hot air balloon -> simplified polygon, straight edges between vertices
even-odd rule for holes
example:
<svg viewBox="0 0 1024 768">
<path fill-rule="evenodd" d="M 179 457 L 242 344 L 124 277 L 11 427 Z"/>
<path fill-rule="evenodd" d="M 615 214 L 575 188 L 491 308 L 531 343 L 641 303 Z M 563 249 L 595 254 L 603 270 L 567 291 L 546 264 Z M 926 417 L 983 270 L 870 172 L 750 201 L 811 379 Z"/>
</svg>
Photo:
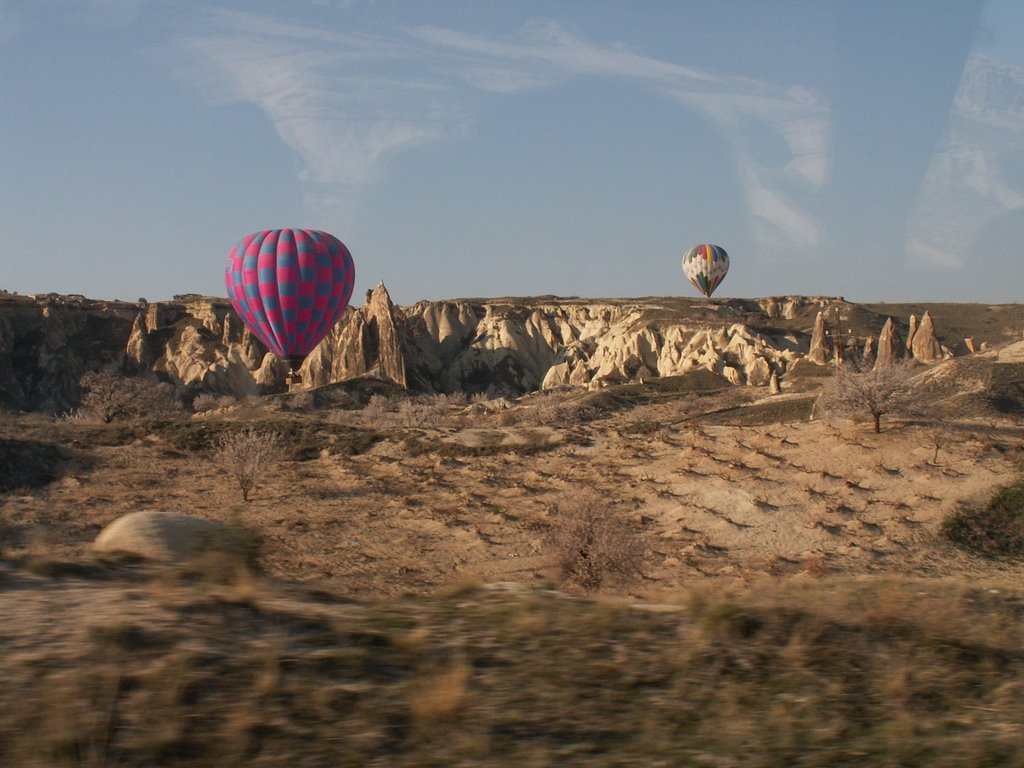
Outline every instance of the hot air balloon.
<svg viewBox="0 0 1024 768">
<path fill-rule="evenodd" d="M 249 329 L 272 353 L 287 361 L 294 375 L 307 356 L 333 327 L 348 304 L 354 285 L 354 264 L 350 253 L 341 241 L 329 233 L 306 229 L 274 229 L 249 234 L 236 244 L 229 254 L 225 268 L 225 281 L 229 298 L 238 314 Z"/>
<path fill-rule="evenodd" d="M 729 257 L 726 251 L 719 246 L 705 243 L 697 245 L 685 253 L 682 258 L 682 268 L 686 276 L 694 286 L 709 298 L 727 274 L 729 267 Z"/>
</svg>

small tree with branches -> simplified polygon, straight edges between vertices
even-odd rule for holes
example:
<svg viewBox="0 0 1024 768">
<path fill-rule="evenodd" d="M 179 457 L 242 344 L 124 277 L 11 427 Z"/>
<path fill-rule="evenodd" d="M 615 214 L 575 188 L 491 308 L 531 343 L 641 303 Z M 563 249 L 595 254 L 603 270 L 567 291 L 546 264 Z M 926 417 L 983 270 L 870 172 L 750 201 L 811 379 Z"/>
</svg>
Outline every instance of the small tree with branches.
<svg viewBox="0 0 1024 768">
<path fill-rule="evenodd" d="M 862 414 L 869 414 L 873 421 L 874 432 L 879 433 L 881 429 L 881 418 L 886 415 L 916 416 L 918 410 L 915 405 L 912 382 L 915 372 L 910 364 L 898 363 L 870 368 L 860 368 L 850 362 L 839 366 L 822 391 L 821 402 L 826 413 L 844 417 L 855 417 Z"/>
<path fill-rule="evenodd" d="M 183 409 L 172 384 L 145 377 L 126 377 L 109 371 L 99 372 L 88 372 L 81 377 L 79 384 L 83 392 L 77 415 L 83 419 L 109 423 L 145 417 L 162 418 L 184 415 Z"/>
<path fill-rule="evenodd" d="M 234 478 L 242 492 L 243 501 L 249 502 L 249 495 L 268 466 L 278 457 L 281 439 L 279 433 L 273 431 L 261 432 L 252 427 L 248 427 L 240 431 L 222 435 L 218 442 L 217 453 L 217 460 Z"/>
</svg>

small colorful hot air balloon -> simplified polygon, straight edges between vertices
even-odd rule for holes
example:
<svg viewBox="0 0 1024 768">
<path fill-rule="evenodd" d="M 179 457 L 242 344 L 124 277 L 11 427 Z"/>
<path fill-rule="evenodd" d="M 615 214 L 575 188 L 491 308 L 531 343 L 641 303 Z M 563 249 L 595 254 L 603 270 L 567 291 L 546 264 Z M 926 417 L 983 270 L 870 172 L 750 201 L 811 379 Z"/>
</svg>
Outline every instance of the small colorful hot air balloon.
<svg viewBox="0 0 1024 768">
<path fill-rule="evenodd" d="M 244 237 L 230 252 L 225 267 L 225 281 L 229 298 L 238 314 L 249 329 L 271 352 L 288 362 L 293 372 L 297 371 L 305 358 L 333 327 L 348 304 L 354 285 L 354 264 L 350 253 L 341 241 L 329 233 L 306 229 L 276 229 L 257 232 Z"/>
<path fill-rule="evenodd" d="M 729 268 L 729 257 L 726 251 L 719 246 L 705 243 L 693 247 L 682 256 L 682 268 L 686 276 L 694 286 L 709 298 L 725 277 Z"/>
</svg>

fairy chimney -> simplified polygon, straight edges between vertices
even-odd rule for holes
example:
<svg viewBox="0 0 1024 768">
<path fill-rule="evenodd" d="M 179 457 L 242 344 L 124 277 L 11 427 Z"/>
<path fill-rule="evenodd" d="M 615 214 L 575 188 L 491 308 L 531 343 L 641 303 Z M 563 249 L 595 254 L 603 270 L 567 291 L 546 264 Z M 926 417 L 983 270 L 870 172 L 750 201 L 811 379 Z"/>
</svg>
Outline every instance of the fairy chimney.
<svg viewBox="0 0 1024 768">
<path fill-rule="evenodd" d="M 943 350 L 936 336 L 930 312 L 926 311 L 922 317 L 918 328 L 913 338 L 911 350 L 914 358 L 922 362 L 933 362 L 943 358 Z"/>
<path fill-rule="evenodd" d="M 886 321 L 879 336 L 875 364 L 876 368 L 890 365 L 903 355 L 903 346 L 898 329 L 890 316 Z"/>
<path fill-rule="evenodd" d="M 918 327 L 918 322 L 915 314 L 911 314 L 909 318 L 909 324 L 908 333 L 906 341 L 906 349 L 909 353 L 912 349 L 913 340 L 916 334 Z"/>
<path fill-rule="evenodd" d="M 818 312 L 815 321 L 811 337 L 810 348 L 806 358 L 818 365 L 825 365 L 828 361 L 830 356 L 826 334 L 825 324 L 825 320 L 822 312 Z"/>
</svg>

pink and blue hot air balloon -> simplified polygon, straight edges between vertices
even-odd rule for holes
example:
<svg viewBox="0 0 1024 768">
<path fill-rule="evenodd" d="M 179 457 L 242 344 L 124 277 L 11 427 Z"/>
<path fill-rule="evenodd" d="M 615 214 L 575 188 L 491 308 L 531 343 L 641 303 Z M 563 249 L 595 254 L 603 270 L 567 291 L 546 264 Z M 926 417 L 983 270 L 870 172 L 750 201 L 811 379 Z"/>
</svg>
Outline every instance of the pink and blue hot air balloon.
<svg viewBox="0 0 1024 768">
<path fill-rule="evenodd" d="M 257 232 L 244 237 L 230 252 L 225 266 L 225 279 L 228 296 L 241 319 L 257 338 L 274 354 L 288 362 L 293 372 L 298 370 L 305 358 L 334 326 L 349 302 L 354 286 L 354 263 L 346 246 L 333 235 L 321 231 L 305 229 L 276 229 Z"/>
</svg>

